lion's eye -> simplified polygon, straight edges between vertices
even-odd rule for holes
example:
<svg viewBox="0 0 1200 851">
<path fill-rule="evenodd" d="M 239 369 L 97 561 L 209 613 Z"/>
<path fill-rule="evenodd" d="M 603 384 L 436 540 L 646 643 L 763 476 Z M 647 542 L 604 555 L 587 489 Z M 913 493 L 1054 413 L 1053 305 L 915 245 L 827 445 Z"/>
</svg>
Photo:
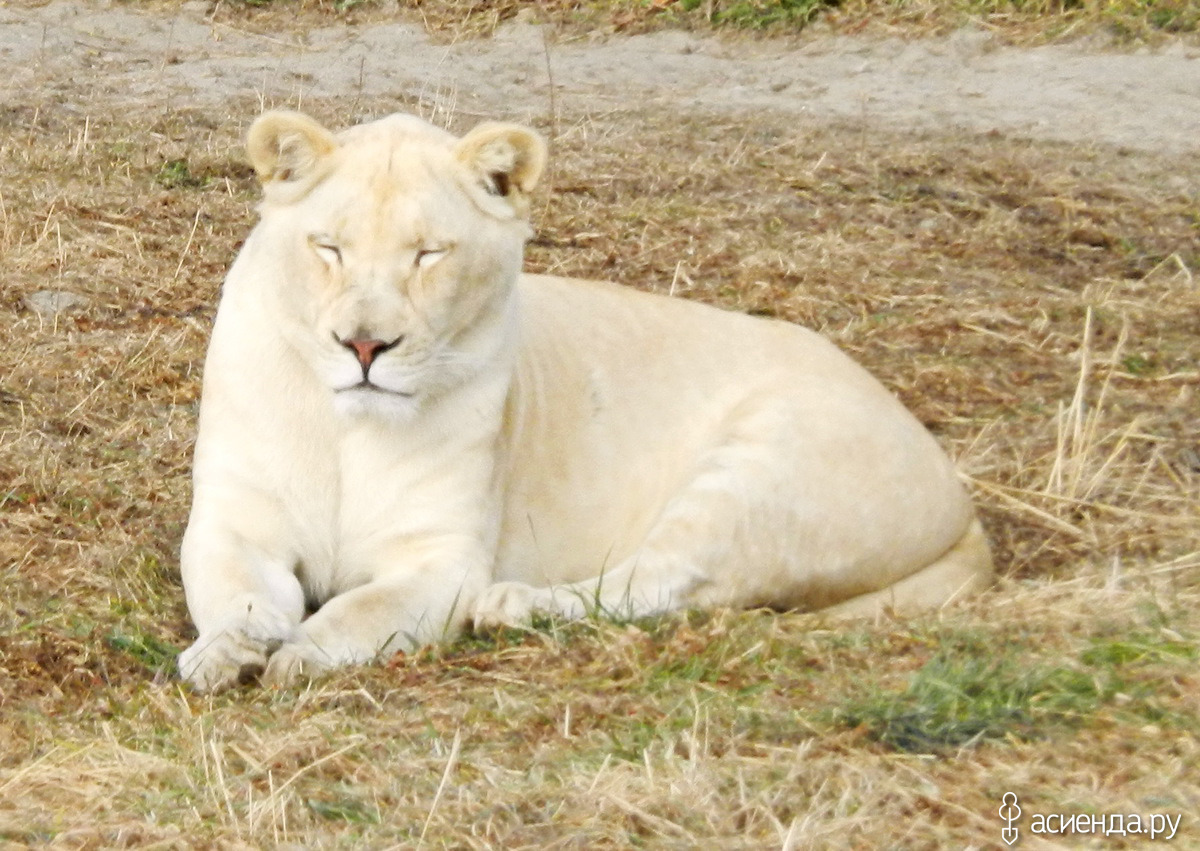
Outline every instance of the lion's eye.
<svg viewBox="0 0 1200 851">
<path fill-rule="evenodd" d="M 416 254 L 415 263 L 419 268 L 424 269 L 431 267 L 441 259 L 448 253 L 448 249 L 444 248 L 419 249 Z"/>
<path fill-rule="evenodd" d="M 318 236 L 314 236 L 310 238 L 310 243 L 317 254 L 327 265 L 333 266 L 340 265 L 342 260 L 341 248 L 326 238 Z"/>
</svg>

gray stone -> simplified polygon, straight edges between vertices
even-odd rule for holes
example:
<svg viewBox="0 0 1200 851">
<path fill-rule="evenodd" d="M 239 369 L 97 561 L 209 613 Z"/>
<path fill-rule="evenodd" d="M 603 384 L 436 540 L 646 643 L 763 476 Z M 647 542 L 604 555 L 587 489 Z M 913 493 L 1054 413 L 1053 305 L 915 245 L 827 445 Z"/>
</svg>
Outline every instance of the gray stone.
<svg viewBox="0 0 1200 851">
<path fill-rule="evenodd" d="M 90 300 L 79 294 L 63 290 L 40 290 L 28 296 L 24 300 L 25 306 L 44 318 L 52 318 L 63 314 L 82 311 L 90 305 Z"/>
</svg>

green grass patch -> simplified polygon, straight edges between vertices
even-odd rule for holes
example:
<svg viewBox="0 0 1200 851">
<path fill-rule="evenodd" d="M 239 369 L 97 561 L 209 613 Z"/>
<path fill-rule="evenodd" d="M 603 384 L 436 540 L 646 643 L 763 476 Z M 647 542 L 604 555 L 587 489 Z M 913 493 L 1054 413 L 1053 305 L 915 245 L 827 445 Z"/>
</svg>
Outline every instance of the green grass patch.
<svg viewBox="0 0 1200 851">
<path fill-rule="evenodd" d="M 840 5 L 838 0 L 731 0 L 681 0 L 680 5 L 685 12 L 702 12 L 710 22 L 716 25 L 744 29 L 765 29 L 783 26 L 802 27 L 810 22 L 824 9 Z"/>
<path fill-rule="evenodd" d="M 1200 657 L 1200 642 L 1167 632 L 1137 633 L 1121 638 L 1095 640 L 1081 655 L 1082 662 L 1094 666 L 1123 666 L 1147 663 L 1172 663 L 1182 661 L 1196 662 Z"/>
<path fill-rule="evenodd" d="M 830 713 L 835 724 L 862 729 L 868 737 L 898 751 L 939 753 L 990 739 L 1034 740 L 1049 737 L 1058 729 L 1080 727 L 1096 720 L 1108 706 L 1135 723 L 1166 722 L 1186 728 L 1196 728 L 1199 718 L 1162 707 L 1158 693 L 1166 667 L 1189 668 L 1198 655 L 1197 642 L 1169 633 L 1138 633 L 1119 639 L 1096 639 L 1072 661 L 1057 664 L 1041 658 L 1031 659 L 1019 646 L 982 648 L 970 640 L 945 647 L 914 673 L 903 691 L 861 693 Z"/>
<path fill-rule="evenodd" d="M 986 739 L 1015 735 L 1022 739 L 1034 736 L 1036 704 L 1050 695 L 1065 709 L 1070 696 L 1075 713 L 1088 714 L 1099 705 L 1097 689 L 1064 671 L 1024 671 L 1011 660 L 986 660 L 940 657 L 928 662 L 913 676 L 904 692 L 864 696 L 835 711 L 834 719 L 843 725 L 863 728 L 869 737 L 894 749 L 909 752 L 939 752 Z"/>
<path fill-rule="evenodd" d="M 323 819 L 331 821 L 339 821 L 354 824 L 363 824 L 374 825 L 380 823 L 380 814 L 377 806 L 366 801 L 348 797 L 334 800 L 314 799 L 308 799 L 305 803 L 312 812 Z"/>
<path fill-rule="evenodd" d="M 156 181 L 166 189 L 200 189 L 206 187 L 211 179 L 206 175 L 193 172 L 186 158 L 181 159 L 172 159 L 163 163 L 156 175 Z"/>
<path fill-rule="evenodd" d="M 116 628 L 109 632 L 105 639 L 107 646 L 132 658 L 147 669 L 157 672 L 161 671 L 168 672 L 174 670 L 179 649 L 152 635 L 127 629 Z"/>
</svg>

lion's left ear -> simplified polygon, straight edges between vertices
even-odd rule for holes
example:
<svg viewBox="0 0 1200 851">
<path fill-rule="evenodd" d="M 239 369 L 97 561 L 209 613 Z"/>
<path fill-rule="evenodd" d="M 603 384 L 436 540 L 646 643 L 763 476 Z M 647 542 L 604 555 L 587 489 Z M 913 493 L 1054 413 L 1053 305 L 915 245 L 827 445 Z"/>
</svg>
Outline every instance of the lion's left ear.
<svg viewBox="0 0 1200 851">
<path fill-rule="evenodd" d="M 519 125 L 488 122 L 477 126 L 459 141 L 455 149 L 455 155 L 475 176 L 479 184 L 487 194 L 506 200 L 516 214 L 524 218 L 528 212 L 530 195 L 542 173 L 546 162 L 546 146 L 541 136 L 531 129 Z"/>
</svg>

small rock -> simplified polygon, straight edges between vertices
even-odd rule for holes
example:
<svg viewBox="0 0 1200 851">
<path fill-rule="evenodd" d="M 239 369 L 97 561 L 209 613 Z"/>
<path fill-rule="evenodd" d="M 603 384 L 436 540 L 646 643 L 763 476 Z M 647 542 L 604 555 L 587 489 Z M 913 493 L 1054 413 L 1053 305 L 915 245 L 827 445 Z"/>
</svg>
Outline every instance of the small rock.
<svg viewBox="0 0 1200 851">
<path fill-rule="evenodd" d="M 24 303 L 26 307 L 44 318 L 52 318 L 62 314 L 85 310 L 89 305 L 91 300 L 79 294 L 63 290 L 40 290 L 26 297 Z"/>
<path fill-rule="evenodd" d="M 948 37 L 947 42 L 956 52 L 963 56 L 973 56 L 993 51 L 996 46 L 992 36 L 988 31 L 972 26 L 966 26 Z"/>
</svg>

